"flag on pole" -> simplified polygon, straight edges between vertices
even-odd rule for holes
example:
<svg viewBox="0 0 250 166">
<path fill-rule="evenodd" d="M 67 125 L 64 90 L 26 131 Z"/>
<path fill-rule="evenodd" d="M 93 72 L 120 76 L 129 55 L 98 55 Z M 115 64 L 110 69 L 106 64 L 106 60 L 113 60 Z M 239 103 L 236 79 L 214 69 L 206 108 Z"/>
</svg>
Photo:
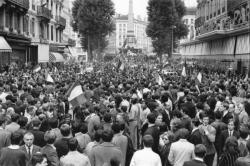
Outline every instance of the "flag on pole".
<svg viewBox="0 0 250 166">
<path fill-rule="evenodd" d="M 156 83 L 157 81 L 158 85 L 163 85 L 163 81 L 160 75 L 158 74 L 157 73 Z"/>
<path fill-rule="evenodd" d="M 41 69 L 40 65 L 36 65 L 33 70 L 33 72 L 39 72 Z"/>
<path fill-rule="evenodd" d="M 195 86 L 199 94 L 200 94 L 199 86 L 196 84 Z"/>
<path fill-rule="evenodd" d="M 125 67 L 123 62 L 119 68 L 119 70 L 123 71 Z"/>
<path fill-rule="evenodd" d="M 48 73 L 46 77 L 46 81 L 49 82 L 54 83 L 54 81 L 50 74 Z"/>
<path fill-rule="evenodd" d="M 140 99 L 144 98 L 143 97 L 142 93 L 138 90 L 136 90 L 138 98 Z"/>
<path fill-rule="evenodd" d="M 244 81 L 245 83 L 248 79 L 248 73 L 247 73 L 244 79 Z"/>
<path fill-rule="evenodd" d="M 184 77 L 188 76 L 186 74 L 186 70 L 184 65 L 182 71 L 181 75 Z"/>
<path fill-rule="evenodd" d="M 68 98 L 68 100 L 73 107 L 80 106 L 82 104 L 86 103 L 87 101 L 86 96 L 85 98 L 84 93 L 82 89 L 81 85 L 80 85 L 76 83 L 77 84 L 73 84 L 74 86 L 71 90 L 70 94 Z"/>
<path fill-rule="evenodd" d="M 198 81 L 201 83 L 202 79 L 202 75 L 200 71 L 197 76 Z"/>
</svg>

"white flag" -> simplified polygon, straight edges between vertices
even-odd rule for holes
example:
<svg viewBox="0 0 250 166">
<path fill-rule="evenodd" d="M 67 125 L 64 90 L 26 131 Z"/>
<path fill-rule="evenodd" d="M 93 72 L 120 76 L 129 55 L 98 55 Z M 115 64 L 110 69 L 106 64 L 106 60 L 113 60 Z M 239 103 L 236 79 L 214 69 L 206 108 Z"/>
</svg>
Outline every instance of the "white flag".
<svg viewBox="0 0 250 166">
<path fill-rule="evenodd" d="M 244 81 L 245 83 L 248 79 L 248 75 L 247 73 L 244 79 Z"/>
<path fill-rule="evenodd" d="M 199 72 L 197 76 L 197 78 L 201 84 L 202 78 L 202 74 Z"/>
<path fill-rule="evenodd" d="M 181 75 L 184 77 L 188 76 L 186 75 L 186 71 L 185 67 L 183 67 Z"/>
<path fill-rule="evenodd" d="M 158 74 L 157 78 L 156 79 L 156 80 L 158 84 L 159 85 L 163 85 L 163 81 L 160 75 Z"/>
<path fill-rule="evenodd" d="M 51 78 L 50 74 L 48 74 L 46 80 L 48 82 L 54 83 L 54 81 L 52 77 Z"/>
</svg>

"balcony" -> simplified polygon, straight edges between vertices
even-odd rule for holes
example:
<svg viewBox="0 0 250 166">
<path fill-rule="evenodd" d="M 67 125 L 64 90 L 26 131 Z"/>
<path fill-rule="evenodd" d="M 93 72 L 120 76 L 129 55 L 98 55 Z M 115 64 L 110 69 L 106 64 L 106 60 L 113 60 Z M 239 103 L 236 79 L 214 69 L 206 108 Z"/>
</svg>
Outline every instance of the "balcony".
<svg viewBox="0 0 250 166">
<path fill-rule="evenodd" d="M 57 28 L 59 29 L 63 29 L 61 30 L 65 29 L 66 23 L 66 19 L 60 16 L 56 16 Z"/>
<path fill-rule="evenodd" d="M 51 10 L 50 11 L 47 7 L 39 6 L 37 8 L 37 16 L 44 20 L 45 20 L 49 21 L 52 17 Z"/>
<path fill-rule="evenodd" d="M 29 8 L 29 0 L 8 0 L 9 2 L 18 6 L 26 10 L 30 9 Z"/>
</svg>

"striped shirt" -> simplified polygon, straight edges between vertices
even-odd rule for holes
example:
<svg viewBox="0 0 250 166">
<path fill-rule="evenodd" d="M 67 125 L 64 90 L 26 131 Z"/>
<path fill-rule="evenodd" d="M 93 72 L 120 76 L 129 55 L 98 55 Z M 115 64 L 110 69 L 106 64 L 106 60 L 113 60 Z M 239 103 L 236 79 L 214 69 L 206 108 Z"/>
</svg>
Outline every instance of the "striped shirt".
<svg viewBox="0 0 250 166">
<path fill-rule="evenodd" d="M 221 156 L 219 160 L 219 162 L 218 166 L 236 166 L 235 163 L 237 158 L 240 156 L 238 152 L 234 153 L 224 152 Z"/>
</svg>

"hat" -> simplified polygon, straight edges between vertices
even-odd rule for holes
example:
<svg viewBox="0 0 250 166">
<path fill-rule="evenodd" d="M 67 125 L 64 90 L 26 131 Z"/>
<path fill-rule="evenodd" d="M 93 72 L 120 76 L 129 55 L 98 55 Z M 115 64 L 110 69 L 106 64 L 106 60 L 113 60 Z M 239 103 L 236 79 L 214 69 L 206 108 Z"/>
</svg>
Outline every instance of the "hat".
<svg viewBox="0 0 250 166">
<path fill-rule="evenodd" d="M 195 154 L 198 153 L 206 153 L 206 151 L 207 151 L 205 146 L 203 144 L 199 144 L 195 146 L 195 151 L 194 149 Z"/>
</svg>

